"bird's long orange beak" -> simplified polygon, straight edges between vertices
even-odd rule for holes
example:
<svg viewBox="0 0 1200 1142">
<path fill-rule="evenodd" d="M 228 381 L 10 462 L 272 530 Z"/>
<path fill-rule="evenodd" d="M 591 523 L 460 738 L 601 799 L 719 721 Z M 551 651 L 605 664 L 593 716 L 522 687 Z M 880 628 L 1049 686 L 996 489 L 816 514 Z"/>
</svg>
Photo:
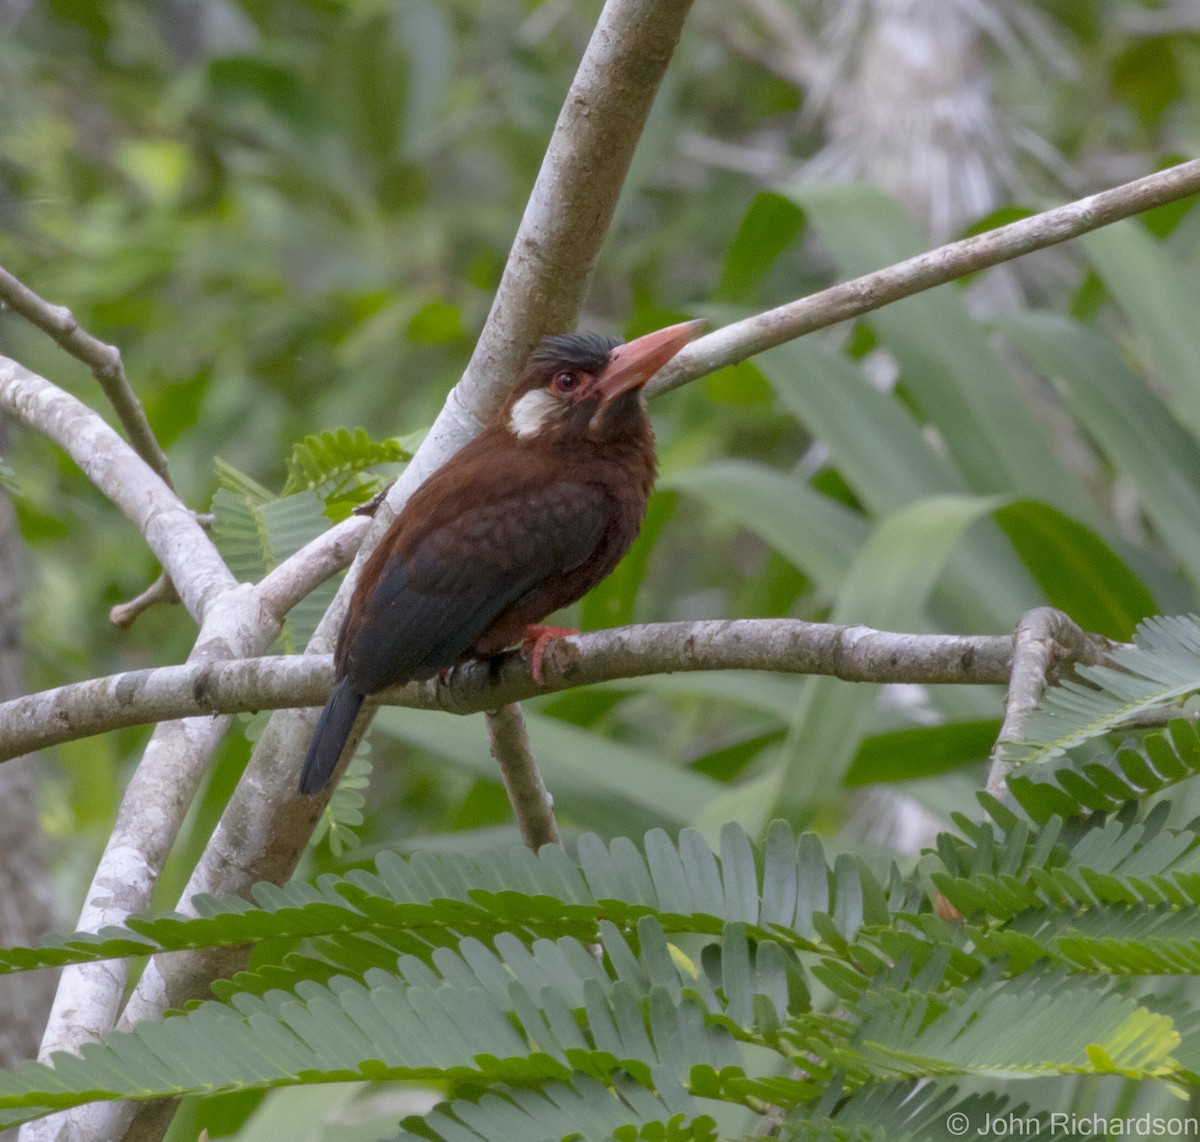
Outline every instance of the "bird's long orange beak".
<svg viewBox="0 0 1200 1142">
<path fill-rule="evenodd" d="M 705 324 L 704 320 L 694 320 L 677 324 L 652 332 L 613 349 L 607 365 L 597 378 L 595 388 L 606 403 L 623 393 L 643 386 L 689 342 L 693 339 Z"/>
</svg>

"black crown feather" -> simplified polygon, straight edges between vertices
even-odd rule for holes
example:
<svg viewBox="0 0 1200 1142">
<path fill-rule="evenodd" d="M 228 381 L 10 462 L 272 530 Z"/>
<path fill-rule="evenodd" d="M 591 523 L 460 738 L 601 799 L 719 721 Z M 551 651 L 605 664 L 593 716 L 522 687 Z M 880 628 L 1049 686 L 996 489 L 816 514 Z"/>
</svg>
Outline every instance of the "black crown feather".
<svg viewBox="0 0 1200 1142">
<path fill-rule="evenodd" d="M 545 337 L 531 356 L 530 363 L 540 365 L 560 365 L 594 374 L 599 372 L 607 365 L 612 349 L 621 344 L 621 339 L 593 333 L 572 333 Z"/>
</svg>

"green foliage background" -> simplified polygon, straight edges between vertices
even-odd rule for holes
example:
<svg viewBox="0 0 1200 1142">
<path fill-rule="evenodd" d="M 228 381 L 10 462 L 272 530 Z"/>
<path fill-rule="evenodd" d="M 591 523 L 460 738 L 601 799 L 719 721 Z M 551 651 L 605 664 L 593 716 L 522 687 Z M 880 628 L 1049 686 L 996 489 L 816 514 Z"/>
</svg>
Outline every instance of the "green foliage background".
<svg viewBox="0 0 1200 1142">
<path fill-rule="evenodd" d="M 435 414 L 480 328 L 551 128 L 599 5 L 469 0 L 215 0 L 91 3 L 46 0 L 0 44 L 0 262 L 120 348 L 189 504 L 218 511 L 218 538 L 248 578 L 367 493 Z M 958 284 L 886 308 L 847 330 L 789 345 L 656 402 L 662 476 L 642 538 L 620 570 L 571 616 L 584 627 L 669 618 L 793 615 L 893 628 L 998 633 L 1041 601 L 1064 608 L 1086 627 L 1124 640 L 1148 613 L 1196 610 L 1200 568 L 1200 399 L 1197 394 L 1200 214 L 1188 203 L 1098 233 L 1025 271 L 1026 309 L 980 320 Z M 857 848 L 851 787 L 893 782 L 934 813 L 971 812 L 1001 696 L 964 688 L 884 692 L 831 680 L 721 675 L 641 679 L 530 703 L 530 733 L 570 839 L 587 829 L 609 838 L 694 826 L 712 842 L 730 819 L 756 837 L 778 815 Z M 727 321 L 927 248 L 919 227 L 875 189 L 766 180 L 701 162 L 680 144 L 689 134 L 771 149 L 788 165 L 811 155 L 822 142 L 797 90 L 728 47 L 720 5 L 699 3 L 657 103 L 593 283 L 584 324 L 630 335 L 686 315 Z M 1134 18 L 1152 6 L 1108 0 L 1051 0 L 1031 7 L 1066 45 L 1076 70 L 1070 80 L 996 48 L 989 63 L 1004 110 L 1075 169 L 1140 173 L 1200 144 L 1198 38 Z M 32 687 L 183 658 L 194 633 L 182 612 L 156 609 L 124 633 L 106 624 L 108 607 L 139 592 L 156 570 L 127 525 L 43 442 L 17 430 L 0 473 L 15 481 L 29 567 L 25 614 Z M 378 718 L 360 853 L 345 851 L 360 807 L 344 797 L 311 869 L 341 869 L 384 848 L 474 851 L 514 836 L 478 720 L 390 710 Z M 44 787 L 44 820 L 57 839 L 65 915 L 70 916 L 146 732 L 128 731 L 59 748 Z M 246 757 L 255 721 L 230 738 L 161 889 L 172 903 Z M 85 371 L 17 321 L 0 315 L 4 350 L 97 405 Z M 1023 210 L 1077 194 L 1029 157 L 1018 157 L 1029 185 Z M 310 434 L 363 426 L 376 443 L 320 444 L 295 449 Z M 293 617 L 282 650 L 301 643 L 327 594 Z M 1191 784 L 1174 790 L 1177 825 L 1196 810 Z M 896 363 L 895 386 L 880 386 L 882 353 Z"/>
</svg>

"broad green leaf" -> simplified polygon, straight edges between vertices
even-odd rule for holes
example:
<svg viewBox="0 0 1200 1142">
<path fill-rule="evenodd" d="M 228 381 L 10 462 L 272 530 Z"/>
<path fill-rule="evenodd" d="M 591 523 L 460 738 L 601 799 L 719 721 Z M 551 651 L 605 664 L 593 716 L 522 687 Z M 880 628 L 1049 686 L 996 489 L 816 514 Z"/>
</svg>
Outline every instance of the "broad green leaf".
<svg viewBox="0 0 1200 1142">
<path fill-rule="evenodd" d="M 532 748 L 548 785 L 561 809 L 569 809 L 573 793 L 610 802 L 626 803 L 659 822 L 678 826 L 692 823 L 707 803 L 724 787 L 702 776 L 662 764 L 655 756 L 548 717 L 526 711 L 526 721 Z M 449 759 L 477 775 L 498 781 L 498 771 L 488 749 L 483 716 L 460 717 L 431 711 L 394 708 L 380 710 L 374 725 L 387 736 L 413 744 Z"/>
<path fill-rule="evenodd" d="M 1051 604 L 1069 614 L 1082 628 L 1121 641 L 1128 641 L 1139 621 L 1157 612 L 1157 605 L 1144 584 L 1095 532 L 1042 502 L 1023 500 L 1000 507 L 994 516 L 1031 572 L 1037 579 Z"/>
<path fill-rule="evenodd" d="M 926 627 L 926 605 L 949 559 L 970 526 L 997 507 L 993 498 L 948 496 L 922 500 L 883 519 L 856 560 L 834 606 L 831 621 L 866 625 L 888 631 L 916 631 Z M 810 678 L 797 708 L 777 801 L 766 815 L 804 821 L 840 784 L 868 726 L 879 687 L 869 684 L 847 683 L 835 678 Z"/>
<path fill-rule="evenodd" d="M 1135 220 L 1125 220 L 1084 236 L 1080 241 L 1107 288 L 1133 324 L 1142 351 L 1165 387 L 1172 410 L 1193 434 L 1200 434 L 1200 388 L 1196 383 L 1196 364 L 1200 357 L 1200 333 L 1195 316 L 1200 306 L 1200 291 L 1196 287 L 1194 269 L 1182 266 L 1167 247 Z"/>
<path fill-rule="evenodd" d="M 802 683 L 786 747 L 775 769 L 722 795 L 708 807 L 699 827 L 711 838 L 725 819 L 737 820 L 756 835 L 773 815 L 802 822 L 838 787 L 868 727 L 879 686 L 818 676 Z M 894 631 L 915 631 L 925 628 L 927 602 L 950 557 L 968 527 L 997 507 L 993 498 L 945 496 L 928 498 L 890 515 L 878 525 L 856 559 L 836 600 L 830 620 Z"/>
<path fill-rule="evenodd" d="M 1060 388 L 1069 408 L 1105 452 L 1118 473 L 1134 482 L 1142 510 L 1155 525 L 1160 537 L 1186 566 L 1193 584 L 1200 584 L 1200 447 L 1152 390 L 1130 371 L 1118 346 L 1104 333 L 1049 313 L 1028 313 L 999 323 L 1004 335 Z M 1174 602 L 1177 609 L 1191 604 L 1185 599 Z"/>
<path fill-rule="evenodd" d="M 953 464 L 931 446 L 918 424 L 895 396 L 878 390 L 855 363 L 843 356 L 824 351 L 810 341 L 793 341 L 764 353 L 757 362 L 783 402 L 815 437 L 829 448 L 832 463 L 866 506 L 880 516 L 930 493 L 963 494 L 970 489 Z"/>
<path fill-rule="evenodd" d="M 803 342 L 791 342 L 764 355 L 759 363 L 783 401 L 830 450 L 831 460 L 847 483 L 874 514 L 881 516 L 929 496 L 964 494 L 968 490 L 961 474 L 929 444 L 920 427 L 895 396 L 878 391 L 854 363 Z M 1009 626 L 1040 597 L 1037 588 L 997 530 L 980 528 L 957 554 L 945 587 L 954 618 L 969 622 L 966 616 L 1001 627 Z M 845 621 L 864 621 L 852 616 Z"/>
<path fill-rule="evenodd" d="M 844 784 L 854 786 L 882 782 L 898 782 L 930 776 L 985 759 L 999 734 L 1000 722 L 998 718 L 931 726 L 922 726 L 875 734 L 862 740 L 845 774 Z"/>
<path fill-rule="evenodd" d="M 663 481 L 663 486 L 696 496 L 724 515 L 752 531 L 812 577 L 824 593 L 835 593 L 871 528 L 867 521 L 855 512 L 816 491 L 797 478 L 750 461 L 725 460 L 677 472 Z"/>
<path fill-rule="evenodd" d="M 715 294 L 715 300 L 731 303 L 752 303 L 763 281 L 779 256 L 801 233 L 804 223 L 803 215 L 792 200 L 773 192 L 762 192 L 755 197 L 741 222 L 727 253 Z"/>
<path fill-rule="evenodd" d="M 1043 498 L 1074 517 L 1090 522 L 1096 514 L 1080 482 L 1064 466 L 1025 405 L 1008 369 L 989 346 L 982 328 L 968 313 L 961 291 L 948 284 L 876 310 L 865 318 L 900 364 L 902 380 L 931 424 L 936 425 L 949 453 L 972 490 L 981 493 L 1016 493 L 1032 498 Z M 902 208 L 879 191 L 863 185 L 829 187 L 799 186 L 786 191 L 802 206 L 847 277 L 859 276 L 922 252 L 929 245 Z"/>
</svg>

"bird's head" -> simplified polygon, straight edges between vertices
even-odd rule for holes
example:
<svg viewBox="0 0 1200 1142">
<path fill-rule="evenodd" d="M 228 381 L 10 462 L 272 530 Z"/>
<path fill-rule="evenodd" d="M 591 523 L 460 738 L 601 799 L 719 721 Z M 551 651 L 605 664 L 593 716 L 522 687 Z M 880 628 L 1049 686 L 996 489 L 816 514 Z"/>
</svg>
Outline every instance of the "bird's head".
<svg viewBox="0 0 1200 1142">
<path fill-rule="evenodd" d="M 644 385 L 698 333 L 704 321 L 688 321 L 653 332 L 627 343 L 594 334 L 577 333 L 546 337 L 530 357 L 500 415 L 506 428 L 519 439 L 569 443 L 585 439 L 600 445 L 619 436 L 641 431 L 646 422 L 640 393 Z"/>
</svg>

